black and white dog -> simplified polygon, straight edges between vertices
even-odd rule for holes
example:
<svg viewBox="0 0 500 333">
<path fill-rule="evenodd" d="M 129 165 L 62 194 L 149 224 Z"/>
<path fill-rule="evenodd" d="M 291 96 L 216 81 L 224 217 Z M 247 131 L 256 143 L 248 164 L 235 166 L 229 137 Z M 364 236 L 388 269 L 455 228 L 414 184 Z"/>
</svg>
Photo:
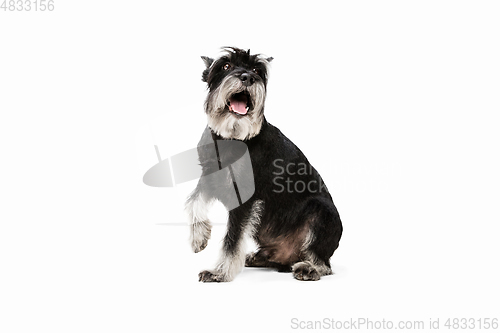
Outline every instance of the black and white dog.
<svg viewBox="0 0 500 333">
<path fill-rule="evenodd" d="M 222 255 L 216 269 L 202 271 L 199 275 L 199 280 L 205 282 L 223 282 L 232 280 L 244 267 L 272 267 L 284 272 L 292 272 L 297 280 L 319 280 L 321 276 L 332 274 L 329 259 L 338 247 L 342 232 L 342 224 L 336 208 L 319 174 L 310 164 L 302 152 L 279 130 L 266 121 L 264 114 L 268 67 L 271 58 L 266 58 L 238 48 L 224 48 L 226 53 L 217 60 L 202 56 L 206 66 L 201 79 L 207 83 L 209 92 L 205 103 L 208 125 L 198 146 L 198 154 L 203 173 L 196 188 L 187 200 L 186 207 L 190 217 L 191 244 L 195 253 L 205 249 L 211 234 L 211 224 L 207 217 L 209 205 L 215 200 L 221 201 L 229 211 L 227 233 L 223 241 Z M 254 238 L 259 250 L 250 254 L 245 254 L 244 235 Z M 246 151 L 249 155 L 250 164 L 236 163 Z M 250 195 L 243 202 L 242 198 L 245 191 L 250 186 Z M 239 142 L 240 145 L 222 147 L 223 143 Z M 227 172 L 214 176 L 225 164 Z M 234 206 L 234 193 L 239 201 Z"/>
</svg>

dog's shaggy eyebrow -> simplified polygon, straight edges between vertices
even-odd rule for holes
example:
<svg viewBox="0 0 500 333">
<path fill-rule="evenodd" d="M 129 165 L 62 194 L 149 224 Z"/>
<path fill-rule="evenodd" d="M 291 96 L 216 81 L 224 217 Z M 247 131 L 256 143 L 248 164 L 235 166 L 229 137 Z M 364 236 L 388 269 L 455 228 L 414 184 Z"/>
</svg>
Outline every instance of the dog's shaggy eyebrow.
<svg viewBox="0 0 500 333">
<path fill-rule="evenodd" d="M 268 60 L 259 54 L 254 55 L 250 56 L 251 61 L 255 66 L 259 66 L 263 68 L 263 69 L 267 69 L 269 62 Z M 232 61 L 231 56 L 239 57 L 238 56 L 238 55 L 233 53 L 231 54 L 225 55 L 219 58 L 217 61 L 222 60 L 220 61 L 224 63 L 228 62 L 231 63 Z"/>
<path fill-rule="evenodd" d="M 241 55 L 245 55 L 257 63 L 261 63 L 265 65 L 271 60 L 274 58 L 270 57 L 272 58 L 265 58 L 265 56 L 261 54 L 250 54 L 249 51 L 251 50 L 244 50 L 239 48 L 226 46 L 221 48 L 221 50 L 225 51 L 226 53 L 225 57 L 228 57 Z"/>
<path fill-rule="evenodd" d="M 223 56 L 218 59 L 217 58 L 217 62 L 230 62 L 231 60 L 229 56 L 225 55 L 226 56 Z"/>
</svg>

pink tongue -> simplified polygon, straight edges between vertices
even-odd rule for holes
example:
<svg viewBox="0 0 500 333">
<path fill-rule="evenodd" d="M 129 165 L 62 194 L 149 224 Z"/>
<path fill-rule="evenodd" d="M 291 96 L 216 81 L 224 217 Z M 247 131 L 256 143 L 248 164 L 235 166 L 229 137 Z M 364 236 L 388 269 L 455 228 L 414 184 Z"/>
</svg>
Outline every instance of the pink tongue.
<svg viewBox="0 0 500 333">
<path fill-rule="evenodd" d="M 233 111 L 239 114 L 243 115 L 247 113 L 246 106 L 246 102 L 242 101 L 238 101 L 233 99 L 230 99 L 230 105 Z"/>
</svg>

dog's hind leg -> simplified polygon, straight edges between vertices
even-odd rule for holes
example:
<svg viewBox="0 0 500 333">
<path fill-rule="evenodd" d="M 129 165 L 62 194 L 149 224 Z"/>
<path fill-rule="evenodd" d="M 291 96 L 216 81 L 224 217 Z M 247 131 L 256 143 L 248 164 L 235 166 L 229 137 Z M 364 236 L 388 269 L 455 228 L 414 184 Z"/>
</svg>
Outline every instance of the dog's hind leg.
<svg viewBox="0 0 500 333">
<path fill-rule="evenodd" d="M 244 266 L 246 257 L 245 250 L 245 235 L 251 236 L 254 232 L 255 227 L 260 223 L 260 218 L 263 207 L 263 203 L 260 199 L 253 202 L 248 201 L 241 206 L 237 207 L 229 212 L 228 229 L 223 242 L 222 254 L 218 264 L 214 270 L 206 270 L 199 273 L 199 281 L 206 282 L 227 282 L 232 281 L 237 274 L 241 271 Z"/>
<path fill-rule="evenodd" d="M 315 212 L 311 217 L 311 222 L 302 247 L 301 260 L 293 265 L 292 268 L 294 278 L 304 281 L 314 281 L 319 280 L 321 276 L 333 274 L 331 268 L 329 260 L 339 245 L 339 241 L 342 234 L 342 224 L 338 213 L 333 203 L 322 199 L 318 199 L 308 203 L 308 210 Z"/>
<path fill-rule="evenodd" d="M 290 265 L 282 264 L 276 262 L 272 262 L 268 260 L 269 255 L 266 255 L 265 251 L 259 250 L 258 251 L 248 254 L 245 261 L 245 267 L 260 267 L 275 268 L 281 273 L 289 273 L 292 271 L 292 267 Z"/>
<path fill-rule="evenodd" d="M 245 267 L 261 267 L 274 268 L 278 269 L 278 272 L 290 272 L 292 268 L 288 265 L 272 262 L 268 261 L 268 256 L 261 250 L 259 250 L 246 256 Z"/>
<path fill-rule="evenodd" d="M 269 261 L 268 263 L 267 257 L 261 252 L 263 251 L 258 250 L 258 251 L 251 253 L 246 256 L 245 265 L 247 267 L 268 267 Z"/>
</svg>

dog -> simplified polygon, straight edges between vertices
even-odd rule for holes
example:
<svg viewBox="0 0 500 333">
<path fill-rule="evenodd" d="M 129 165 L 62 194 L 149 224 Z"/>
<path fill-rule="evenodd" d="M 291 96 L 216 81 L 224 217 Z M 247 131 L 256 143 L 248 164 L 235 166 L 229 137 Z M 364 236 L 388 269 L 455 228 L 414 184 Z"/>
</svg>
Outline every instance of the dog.
<svg viewBox="0 0 500 333">
<path fill-rule="evenodd" d="M 327 189 L 317 171 L 312 167 L 303 153 L 277 128 L 267 122 L 264 113 L 269 63 L 274 59 L 233 47 L 224 47 L 222 56 L 215 60 L 208 57 L 202 57 L 206 67 L 202 74 L 202 80 L 208 87 L 205 109 L 208 125 L 198 145 L 198 157 L 203 171 L 196 188 L 186 200 L 186 209 L 189 215 L 190 240 L 193 251 L 197 253 L 206 247 L 211 234 L 211 224 L 207 216 L 210 204 L 217 199 L 229 209 L 227 231 L 223 240 L 222 255 L 215 269 L 199 272 L 199 282 L 231 282 L 244 267 L 270 267 L 282 272 L 292 272 L 295 279 L 305 281 L 317 281 L 322 276 L 332 274 L 330 258 L 338 247 L 343 229 L 339 214 Z M 259 248 L 253 253 L 245 254 L 245 235 L 253 238 Z M 237 163 L 246 152 L 249 156 L 249 163 Z M 241 199 L 248 187 L 247 196 Z M 226 143 L 226 149 L 220 149 Z"/>
</svg>

